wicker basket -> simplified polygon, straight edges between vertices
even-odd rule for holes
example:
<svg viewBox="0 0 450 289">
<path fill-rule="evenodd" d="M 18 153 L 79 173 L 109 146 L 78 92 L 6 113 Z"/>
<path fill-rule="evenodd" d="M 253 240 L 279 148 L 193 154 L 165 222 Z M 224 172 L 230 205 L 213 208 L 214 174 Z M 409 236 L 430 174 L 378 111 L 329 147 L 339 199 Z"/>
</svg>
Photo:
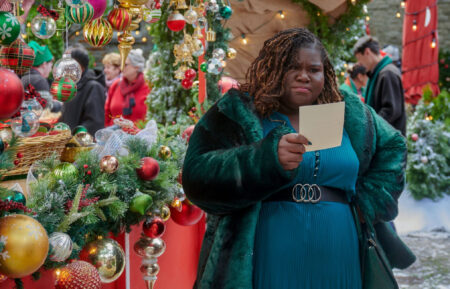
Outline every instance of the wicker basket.
<svg viewBox="0 0 450 289">
<path fill-rule="evenodd" d="M 71 138 L 71 132 L 67 130 L 68 131 L 62 131 L 58 134 L 54 135 L 49 135 L 37 137 L 21 138 L 19 140 L 19 144 L 17 150 L 19 152 L 24 156 L 19 159 L 19 163 L 12 169 L 5 172 L 3 176 L 10 176 L 27 174 L 29 169 L 34 162 L 45 158 L 50 156 L 51 154 L 56 153 L 60 155 L 65 146 L 66 142 Z"/>
</svg>

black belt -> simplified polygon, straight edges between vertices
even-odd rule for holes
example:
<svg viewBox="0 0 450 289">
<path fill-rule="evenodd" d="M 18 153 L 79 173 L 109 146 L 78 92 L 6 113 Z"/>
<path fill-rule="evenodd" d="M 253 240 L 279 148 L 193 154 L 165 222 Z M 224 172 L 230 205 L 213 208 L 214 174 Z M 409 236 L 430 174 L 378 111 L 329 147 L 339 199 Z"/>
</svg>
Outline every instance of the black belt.
<svg viewBox="0 0 450 289">
<path fill-rule="evenodd" d="M 295 184 L 289 189 L 278 192 L 274 194 L 264 201 L 290 201 L 300 203 L 310 203 L 314 204 L 322 201 L 331 202 L 337 202 L 347 204 L 349 203 L 346 194 L 343 190 L 331 187 L 321 186 L 314 184 Z"/>
</svg>

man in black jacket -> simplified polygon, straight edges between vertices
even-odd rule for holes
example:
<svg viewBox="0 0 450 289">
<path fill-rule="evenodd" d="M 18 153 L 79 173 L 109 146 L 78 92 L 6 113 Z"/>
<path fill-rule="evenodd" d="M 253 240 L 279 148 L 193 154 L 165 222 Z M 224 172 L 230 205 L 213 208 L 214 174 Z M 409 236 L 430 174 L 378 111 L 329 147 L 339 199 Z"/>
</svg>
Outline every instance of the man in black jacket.
<svg viewBox="0 0 450 289">
<path fill-rule="evenodd" d="M 397 67 L 392 62 L 389 56 L 383 57 L 380 53 L 379 43 L 372 36 L 365 36 L 358 40 L 354 47 L 354 53 L 359 63 L 365 67 L 368 71 L 369 81 L 367 85 L 365 96 L 365 100 L 367 104 L 374 108 L 374 110 L 395 128 L 405 135 L 406 129 L 406 116 L 404 98 L 404 92 L 401 79 L 401 74 Z"/>
<path fill-rule="evenodd" d="M 104 86 L 100 85 L 102 75 L 97 76 L 92 70 L 88 69 L 89 65 L 89 56 L 87 51 L 82 48 L 75 48 L 70 50 L 71 56 L 74 59 L 79 63 L 82 69 L 82 76 L 80 80 L 77 84 L 77 94 L 71 101 L 64 103 L 62 118 L 59 120 L 69 125 L 72 129 L 77 126 L 81 125 L 87 128 L 88 132 L 93 136 L 97 130 L 104 128 Z"/>
</svg>

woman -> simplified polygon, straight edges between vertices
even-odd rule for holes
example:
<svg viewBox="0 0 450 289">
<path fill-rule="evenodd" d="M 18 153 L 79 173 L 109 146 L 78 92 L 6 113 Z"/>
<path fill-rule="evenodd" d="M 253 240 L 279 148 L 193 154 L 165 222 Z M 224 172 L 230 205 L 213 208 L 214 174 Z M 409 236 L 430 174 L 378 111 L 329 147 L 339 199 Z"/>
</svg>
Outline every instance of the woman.
<svg viewBox="0 0 450 289">
<path fill-rule="evenodd" d="M 104 70 L 106 86 L 106 96 L 108 93 L 109 89 L 114 82 L 118 79 L 120 78 L 121 71 L 120 70 L 120 61 L 121 59 L 119 54 L 117 53 L 107 53 L 102 60 L 103 66 L 104 64 Z"/>
<path fill-rule="evenodd" d="M 144 79 L 143 73 L 145 62 L 141 48 L 135 50 L 131 50 L 126 60 L 124 68 L 122 72 L 122 77 L 114 82 L 110 88 L 108 97 L 105 104 L 105 126 L 109 126 L 113 124 L 113 119 L 121 116 L 134 122 L 140 120 L 144 120 L 146 116 L 147 108 L 145 101 L 150 91 Z"/>
<path fill-rule="evenodd" d="M 344 83 L 340 87 L 340 89 L 350 93 L 353 93 L 359 96 L 364 103 L 364 98 L 366 86 L 368 81 L 368 77 L 366 73 L 366 68 L 360 64 L 356 64 L 348 70 L 349 75 L 346 79 Z"/>
<path fill-rule="evenodd" d="M 297 28 L 283 31 L 267 41 L 247 72 L 247 83 L 238 90 L 232 89 L 210 109 L 198 123 L 190 139 L 183 170 L 183 186 L 189 200 L 209 213 L 207 230 L 203 242 L 195 288 L 212 288 L 355 289 L 361 289 L 361 282 L 357 235 L 348 200 L 355 198 L 367 219 L 374 222 L 392 220 L 397 214 L 397 200 L 403 188 L 405 151 L 405 139 L 354 95 L 338 92 L 335 74 L 326 52 L 319 40 L 306 29 Z M 305 153 L 306 138 L 298 133 L 298 106 L 338 102 L 343 100 L 346 107 L 344 130 L 341 147 Z M 320 202 L 313 204 L 292 201 L 292 189 L 297 185 L 316 184 L 322 191 Z"/>
</svg>

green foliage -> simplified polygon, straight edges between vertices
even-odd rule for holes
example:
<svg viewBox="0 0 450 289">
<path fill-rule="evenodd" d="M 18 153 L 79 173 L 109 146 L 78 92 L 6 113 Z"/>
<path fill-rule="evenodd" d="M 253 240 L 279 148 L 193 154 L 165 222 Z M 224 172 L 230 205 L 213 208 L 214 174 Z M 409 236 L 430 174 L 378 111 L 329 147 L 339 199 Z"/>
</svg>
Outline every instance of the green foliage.
<svg viewBox="0 0 450 289">
<path fill-rule="evenodd" d="M 0 152 L 0 180 L 2 180 L 3 175 L 6 171 L 6 170 L 10 169 L 14 167 L 14 161 L 16 154 L 18 144 L 18 140 L 16 136 L 14 134 L 10 141 L 7 145 L 9 146 L 2 152 Z M 3 199 L 6 195 L 10 193 L 10 191 L 5 188 L 1 187 L 0 188 L 0 199 Z"/>
<path fill-rule="evenodd" d="M 408 188 L 411 192 L 414 198 L 418 199 L 429 198 L 433 200 L 437 200 L 450 193 L 448 189 L 450 186 L 450 115 L 450 94 L 446 91 L 441 92 L 436 98 L 431 98 L 431 92 L 427 91 L 423 94 L 423 98 L 417 106 L 415 111 L 408 121 L 408 159 L 406 172 Z M 419 137 L 415 142 L 413 139 L 413 135 Z"/>
<path fill-rule="evenodd" d="M 450 67 L 449 69 L 450 63 L 450 50 L 446 49 L 447 50 L 441 49 L 439 52 L 439 86 L 441 90 L 443 90 L 450 91 Z"/>
</svg>

